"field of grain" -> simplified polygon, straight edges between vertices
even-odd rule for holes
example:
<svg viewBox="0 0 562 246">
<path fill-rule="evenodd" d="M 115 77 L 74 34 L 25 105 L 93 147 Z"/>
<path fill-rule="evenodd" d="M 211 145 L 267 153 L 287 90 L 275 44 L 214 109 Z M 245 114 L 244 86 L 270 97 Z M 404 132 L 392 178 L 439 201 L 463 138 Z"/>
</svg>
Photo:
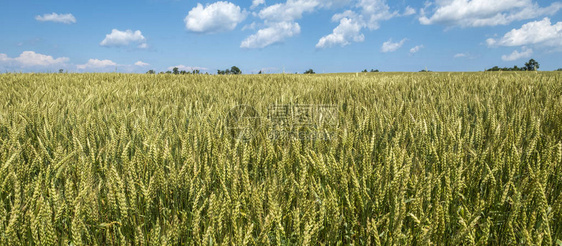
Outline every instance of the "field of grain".
<svg viewBox="0 0 562 246">
<path fill-rule="evenodd" d="M 545 245 L 562 244 L 562 73 L 520 72 L 516 73 L 394 73 L 311 75 L 252 75 L 230 76 L 186 75 L 79 74 L 0 74 L 0 245 L 402 245 L 487 245 Z M 270 138 L 267 127 L 255 128 L 251 139 L 240 139 L 229 133 L 227 118 L 237 105 L 250 105 L 263 118 L 260 124 L 268 124 L 268 108 L 272 105 L 333 105 L 337 110 L 336 123 L 331 126 L 331 139 Z"/>
</svg>

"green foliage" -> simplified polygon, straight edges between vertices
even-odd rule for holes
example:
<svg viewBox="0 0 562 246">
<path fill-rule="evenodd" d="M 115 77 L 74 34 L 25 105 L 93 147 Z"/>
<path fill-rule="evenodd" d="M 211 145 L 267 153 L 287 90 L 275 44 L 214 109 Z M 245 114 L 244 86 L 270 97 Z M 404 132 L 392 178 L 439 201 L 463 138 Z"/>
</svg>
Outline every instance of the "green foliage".
<svg viewBox="0 0 562 246">
<path fill-rule="evenodd" d="M 217 70 L 217 74 L 222 75 L 237 75 L 242 74 L 242 72 L 238 67 L 234 66 L 232 66 L 231 69 L 221 70 Z"/>
<path fill-rule="evenodd" d="M 530 59 L 529 62 L 525 63 L 525 66 L 523 67 L 514 66 L 513 68 L 509 68 L 507 67 L 501 68 L 497 66 L 495 66 L 491 68 L 486 70 L 487 71 L 535 71 L 539 69 L 540 64 L 533 59 Z"/>
<path fill-rule="evenodd" d="M 238 67 L 234 66 L 232 66 L 230 70 L 232 74 L 237 75 L 242 74 L 242 72 Z"/>
<path fill-rule="evenodd" d="M 146 74 L 155 74 L 156 72 L 155 71 L 151 69 L 152 70 L 147 71 Z"/>
<path fill-rule="evenodd" d="M 529 62 L 525 63 L 525 67 L 527 71 L 535 71 L 539 69 L 540 64 L 536 61 L 534 59 L 530 59 Z"/>
<path fill-rule="evenodd" d="M 309 69 L 305 71 L 304 74 L 314 74 L 316 73 L 312 70 L 314 69 Z"/>
<path fill-rule="evenodd" d="M 377 69 L 372 69 L 369 71 L 366 69 L 365 69 L 361 72 L 365 73 L 370 72 L 379 72 L 379 70 Z"/>
<path fill-rule="evenodd" d="M 528 68 L 524 67 L 519 68 L 518 66 L 514 66 L 513 68 L 509 68 L 507 67 L 501 68 L 497 66 L 495 66 L 491 68 L 486 70 L 487 71 L 527 71 L 527 69 Z"/>
<path fill-rule="evenodd" d="M 0 245 L 344 245 L 559 245 L 562 233 L 562 110 L 560 74 L 556 72 L 534 73 L 437 73 L 381 74 L 377 76 L 337 75 L 307 76 L 300 75 L 192 76 L 151 76 L 140 74 L 0 74 Z M 265 129 L 258 129 L 253 140 L 246 142 L 234 141 L 223 127 L 228 111 L 239 104 L 251 105 L 265 118 L 271 104 L 335 104 L 339 112 L 333 140 L 270 140 Z"/>
</svg>

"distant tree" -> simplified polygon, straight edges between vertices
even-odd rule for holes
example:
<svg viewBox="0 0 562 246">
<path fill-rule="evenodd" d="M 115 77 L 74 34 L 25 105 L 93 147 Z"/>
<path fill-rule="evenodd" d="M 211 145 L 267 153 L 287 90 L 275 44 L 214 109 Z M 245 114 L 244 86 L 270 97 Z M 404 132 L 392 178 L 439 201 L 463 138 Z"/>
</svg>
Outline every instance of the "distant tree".
<svg viewBox="0 0 562 246">
<path fill-rule="evenodd" d="M 371 69 L 370 72 L 379 72 L 379 70 L 377 69 Z"/>
<path fill-rule="evenodd" d="M 262 74 L 262 73 L 261 69 L 258 73 L 258 74 Z"/>
<path fill-rule="evenodd" d="M 154 70 L 150 70 L 145 73 L 149 74 L 155 74 L 155 71 Z"/>
<path fill-rule="evenodd" d="M 432 72 L 426 68 L 426 69 L 421 70 L 418 72 Z"/>
<path fill-rule="evenodd" d="M 366 73 L 368 72 L 367 69 L 365 69 L 361 72 Z"/>
<path fill-rule="evenodd" d="M 513 68 L 505 67 L 501 68 L 497 66 L 495 66 L 489 69 L 484 70 L 487 71 L 526 71 L 527 69 L 527 67 L 521 67 L 521 68 L 517 66 L 511 67 Z"/>
<path fill-rule="evenodd" d="M 230 70 L 231 73 L 235 75 L 243 74 L 242 73 L 242 72 L 238 67 L 234 66 L 232 66 Z"/>
<path fill-rule="evenodd" d="M 559 68 L 555 71 L 562 71 L 562 68 Z"/>
<path fill-rule="evenodd" d="M 172 71 L 173 71 L 173 74 L 178 75 L 179 73 L 179 69 L 176 67 L 174 67 Z"/>
<path fill-rule="evenodd" d="M 222 75 L 228 75 L 233 74 L 237 75 L 238 74 L 242 74 L 242 72 L 238 67 L 234 66 L 230 68 L 232 69 L 221 70 L 217 70 L 217 74 Z M 195 70 L 194 73 L 195 75 L 195 73 L 199 74 L 200 72 L 199 70 Z"/>
<path fill-rule="evenodd" d="M 304 74 L 314 74 L 316 73 L 312 70 L 314 69 L 309 69 L 305 71 Z"/>
<path fill-rule="evenodd" d="M 59 69 L 59 73 L 63 73 L 65 71 L 63 69 Z"/>
<path fill-rule="evenodd" d="M 164 72 L 167 74 L 172 74 L 172 72 L 168 70 L 169 71 Z"/>
<path fill-rule="evenodd" d="M 159 74 L 163 74 L 165 73 L 161 71 L 160 73 L 159 71 Z"/>
<path fill-rule="evenodd" d="M 525 63 L 525 67 L 527 71 L 534 71 L 538 70 L 540 65 L 539 64 L 538 62 L 533 59 L 530 59 L 529 62 Z"/>
</svg>

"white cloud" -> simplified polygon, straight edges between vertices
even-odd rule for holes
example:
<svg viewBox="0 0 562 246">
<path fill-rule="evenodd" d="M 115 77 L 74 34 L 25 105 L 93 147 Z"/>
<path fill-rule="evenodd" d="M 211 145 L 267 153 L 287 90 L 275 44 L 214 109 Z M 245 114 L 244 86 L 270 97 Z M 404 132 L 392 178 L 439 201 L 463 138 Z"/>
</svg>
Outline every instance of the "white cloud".
<svg viewBox="0 0 562 246">
<path fill-rule="evenodd" d="M 461 58 L 466 57 L 469 55 L 465 53 L 458 53 L 454 55 L 454 58 Z"/>
<path fill-rule="evenodd" d="M 65 57 L 54 58 L 51 56 L 40 54 L 33 51 L 23 51 L 18 57 L 12 58 L 9 57 L 5 54 L 0 54 L 0 63 L 3 63 L 5 65 L 13 65 L 21 67 L 45 67 L 57 65 L 65 65 L 65 63 L 69 61 L 69 58 Z"/>
<path fill-rule="evenodd" d="M 413 8 L 409 6 L 407 6 L 404 11 L 402 15 L 403 16 L 408 16 L 416 14 L 416 10 Z"/>
<path fill-rule="evenodd" d="M 255 15 L 264 21 L 262 26 L 265 26 L 252 35 L 248 37 L 242 42 L 241 47 L 246 48 L 263 48 L 272 44 L 283 42 L 286 38 L 292 37 L 300 33 L 300 26 L 297 22 L 298 19 L 302 18 L 303 14 L 313 12 L 318 9 L 323 9 L 342 6 L 349 3 L 352 0 L 287 0 L 286 2 L 278 3 L 264 8 Z M 256 26 L 252 24 L 243 29 L 248 29 Z"/>
<path fill-rule="evenodd" d="M 76 18 L 71 14 L 62 14 L 52 13 L 50 14 L 45 14 L 41 16 L 39 15 L 38 15 L 34 18 L 38 21 L 44 22 L 48 21 L 53 22 L 68 24 L 76 23 Z"/>
<path fill-rule="evenodd" d="M 122 46 L 127 46 L 132 43 L 137 43 L 139 48 L 147 48 L 146 42 L 146 38 L 142 34 L 140 30 L 135 31 L 133 32 L 132 30 L 120 31 L 116 29 L 112 29 L 111 33 L 106 35 L 105 39 L 99 44 L 102 46 L 113 46 L 117 47 Z"/>
<path fill-rule="evenodd" d="M 287 2 L 275 4 L 261 10 L 258 15 L 260 18 L 268 21 L 279 22 L 290 22 L 302 18 L 303 13 L 307 12 L 311 12 L 322 5 L 322 2 L 318 0 L 287 0 Z"/>
<path fill-rule="evenodd" d="M 185 25 L 187 29 L 193 32 L 206 33 L 215 33 L 234 30 L 236 26 L 246 18 L 246 13 L 242 11 L 240 7 L 232 3 L 224 1 L 219 1 L 203 7 L 199 2 L 196 7 L 189 11 L 188 15 L 184 18 Z"/>
<path fill-rule="evenodd" d="M 286 38 L 294 36 L 299 34 L 301 29 L 299 24 L 294 22 L 280 22 L 278 23 L 272 23 L 269 27 L 258 30 L 257 33 L 250 36 L 243 41 L 240 46 L 242 48 L 263 48 L 270 45 L 277 43 L 283 42 Z"/>
<path fill-rule="evenodd" d="M 203 70 L 208 70 L 207 68 L 201 67 L 194 67 L 182 65 L 176 65 L 178 66 L 174 66 L 168 67 L 168 70 L 173 70 L 173 68 L 177 67 L 180 71 L 184 70 L 186 71 Z"/>
<path fill-rule="evenodd" d="M 118 65 L 114 62 L 110 60 L 88 59 L 90 60 L 85 64 L 77 65 L 77 68 L 82 70 L 85 69 L 97 69 L 111 67 L 117 66 Z"/>
<path fill-rule="evenodd" d="M 141 67 L 145 66 L 149 66 L 150 64 L 140 61 L 138 61 L 134 63 L 135 66 L 139 66 Z"/>
<path fill-rule="evenodd" d="M 403 39 L 399 42 L 397 42 L 393 43 L 391 38 L 389 41 L 383 43 L 382 48 L 381 46 L 381 51 L 385 53 L 389 52 L 393 52 L 397 50 L 402 47 L 402 46 L 405 42 L 408 39 Z"/>
<path fill-rule="evenodd" d="M 523 46 L 520 52 L 516 50 L 515 50 L 509 55 L 504 55 L 502 56 L 502 60 L 507 61 L 512 61 L 517 60 L 523 58 L 528 58 L 533 54 L 533 50 Z"/>
<path fill-rule="evenodd" d="M 248 30 L 252 30 L 256 29 L 257 24 L 255 23 L 257 22 L 253 22 L 250 24 L 246 25 L 242 27 L 242 31 Z"/>
<path fill-rule="evenodd" d="M 436 6 L 432 16 L 426 17 L 424 11 L 419 19 L 420 23 L 425 25 L 436 24 L 442 24 L 448 26 L 474 27 L 487 26 L 506 25 L 514 21 L 530 19 L 546 15 L 552 15 L 562 8 L 562 3 L 558 2 L 554 2 L 548 7 L 543 8 L 531 0 L 496 0 L 492 1 L 488 0 L 436 0 L 434 4 Z"/>
<path fill-rule="evenodd" d="M 0 53 L 0 62 L 7 62 L 11 60 L 11 58 L 9 58 L 6 54 Z"/>
<path fill-rule="evenodd" d="M 252 3 L 251 7 L 249 8 L 253 8 L 251 9 L 255 8 L 260 5 L 265 4 L 265 0 L 253 0 Z"/>
<path fill-rule="evenodd" d="M 332 34 L 322 37 L 316 45 L 316 48 L 322 48 L 331 47 L 335 45 L 345 46 L 349 44 L 351 39 L 356 42 L 360 42 L 364 41 L 364 35 L 360 32 L 362 28 L 360 24 L 350 19 L 346 18 L 342 18 L 339 25 L 334 29 Z"/>
<path fill-rule="evenodd" d="M 360 16 L 370 30 L 375 30 L 380 27 L 379 22 L 381 21 L 388 20 L 396 16 L 398 16 L 398 12 L 395 11 L 393 12 L 390 11 L 390 7 L 387 5 L 385 0 L 360 0 L 356 7 L 361 7 L 361 14 Z"/>
<path fill-rule="evenodd" d="M 367 28 L 371 30 L 379 29 L 381 21 L 388 20 L 398 15 L 398 11 L 391 12 L 389 7 L 384 0 L 359 0 L 355 6 L 358 10 L 357 12 L 352 10 L 347 10 L 342 13 L 335 14 L 331 20 L 335 22 L 339 21 L 340 23 L 333 31 L 332 33 L 321 38 L 317 44 L 317 48 L 329 47 L 338 44 L 342 46 L 348 45 L 351 41 L 360 42 L 364 41 L 364 36 L 361 32 L 362 28 Z"/>
<path fill-rule="evenodd" d="M 501 38 L 496 40 L 491 38 L 486 41 L 489 46 L 513 46 L 534 45 L 538 45 L 561 48 L 562 46 L 562 21 L 552 25 L 550 19 L 547 17 L 542 20 L 530 22 L 525 24 L 519 29 L 513 29 Z"/>
<path fill-rule="evenodd" d="M 418 45 L 410 49 L 410 53 L 412 54 L 416 53 L 423 48 L 425 47 L 422 45 Z"/>
</svg>

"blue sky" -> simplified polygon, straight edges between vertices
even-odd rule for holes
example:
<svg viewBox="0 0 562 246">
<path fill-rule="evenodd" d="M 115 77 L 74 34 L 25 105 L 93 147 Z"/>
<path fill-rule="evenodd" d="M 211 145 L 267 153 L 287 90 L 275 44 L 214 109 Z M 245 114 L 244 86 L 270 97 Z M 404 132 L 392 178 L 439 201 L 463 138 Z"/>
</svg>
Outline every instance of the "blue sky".
<svg viewBox="0 0 562 246">
<path fill-rule="evenodd" d="M 562 2 L 523 0 L 432 0 L 425 1 L 343 0 L 307 0 L 199 1 L 169 0 L 106 1 L 47 0 L 37 1 L 1 1 L 0 30 L 0 72 L 54 72 L 61 68 L 71 72 L 145 72 L 149 70 L 164 71 L 176 66 L 186 70 L 197 69 L 211 73 L 236 65 L 245 73 L 256 73 L 261 70 L 268 73 L 301 72 L 311 68 L 318 72 L 356 72 L 365 69 L 378 69 L 382 71 L 418 71 L 425 68 L 435 71 L 480 71 L 495 65 L 504 66 L 522 65 L 532 57 L 541 63 L 541 70 L 552 70 L 562 67 Z"/>
</svg>

